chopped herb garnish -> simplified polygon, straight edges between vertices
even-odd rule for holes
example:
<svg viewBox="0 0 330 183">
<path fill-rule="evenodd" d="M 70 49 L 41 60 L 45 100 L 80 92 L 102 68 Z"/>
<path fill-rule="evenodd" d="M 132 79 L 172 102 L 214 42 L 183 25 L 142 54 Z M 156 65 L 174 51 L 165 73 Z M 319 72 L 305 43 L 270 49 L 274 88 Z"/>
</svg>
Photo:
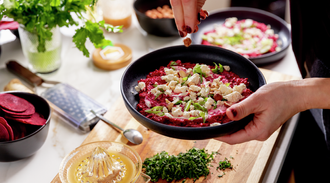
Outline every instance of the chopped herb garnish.
<svg viewBox="0 0 330 183">
<path fill-rule="evenodd" d="M 174 105 L 182 104 L 183 101 L 182 100 L 178 100 Z"/>
<path fill-rule="evenodd" d="M 201 105 L 204 105 L 206 103 L 207 99 L 208 98 L 204 98 L 204 100 L 202 101 L 197 102 Z"/>
<path fill-rule="evenodd" d="M 222 97 L 221 101 L 229 101 L 227 99 L 223 98 Z"/>
<path fill-rule="evenodd" d="M 164 92 L 165 92 L 164 89 L 160 88 L 158 88 L 159 91 Z"/>
<path fill-rule="evenodd" d="M 194 103 L 193 106 L 194 104 L 195 109 L 201 110 L 202 111 L 207 112 L 207 109 L 203 107 L 198 103 Z"/>
<path fill-rule="evenodd" d="M 170 67 L 171 66 L 179 65 L 174 61 L 171 61 L 170 63 Z"/>
<path fill-rule="evenodd" d="M 182 179 L 191 178 L 195 181 L 202 176 L 207 176 L 210 172 L 208 167 L 209 163 L 213 160 L 213 156 L 215 153 L 208 154 L 204 149 L 193 148 L 184 153 L 179 153 L 177 156 L 173 155 L 169 155 L 167 152 L 163 151 L 157 154 L 150 158 L 146 158 L 143 163 L 143 167 L 145 171 L 145 173 L 151 177 L 151 181 L 156 182 L 161 178 L 169 182 Z"/>
<path fill-rule="evenodd" d="M 159 85 L 155 84 L 152 86 L 156 88 L 156 87 Z"/>
<path fill-rule="evenodd" d="M 223 67 L 219 62 L 219 69 L 220 73 L 222 73 L 224 69 Z"/>
<path fill-rule="evenodd" d="M 200 114 L 203 119 L 203 123 L 207 122 L 206 121 L 207 116 L 207 112 L 200 112 Z"/>
<path fill-rule="evenodd" d="M 216 63 L 213 64 L 215 64 L 215 68 L 213 69 L 211 69 L 213 73 L 219 73 L 219 71 L 218 67 Z"/>
<path fill-rule="evenodd" d="M 233 168 L 231 163 L 226 157 L 224 161 L 220 161 L 219 163 L 219 167 L 218 165 L 217 169 L 224 170 L 228 168 L 231 169 Z"/>
<path fill-rule="evenodd" d="M 197 63 L 193 69 L 193 72 L 194 74 L 197 73 L 205 77 L 206 77 L 206 74 L 202 72 L 201 67 L 202 66 L 198 64 Z"/>
<path fill-rule="evenodd" d="M 228 87 L 230 86 L 230 83 L 228 83 L 224 84 Z"/>
<path fill-rule="evenodd" d="M 191 117 L 187 120 L 194 120 L 200 118 L 200 116 L 196 117 Z"/>
<path fill-rule="evenodd" d="M 189 111 L 192 101 L 191 98 L 186 104 L 185 109 L 184 107 L 184 111 Z"/>
<path fill-rule="evenodd" d="M 156 99 L 162 94 L 164 93 L 162 92 L 161 92 L 157 94 L 155 98 Z"/>
<path fill-rule="evenodd" d="M 150 109 L 144 111 L 146 112 L 149 113 L 157 114 L 162 112 L 163 108 L 163 106 L 156 106 Z"/>
<path fill-rule="evenodd" d="M 182 87 L 191 75 L 190 74 L 186 77 L 182 78 L 183 82 L 181 84 Z"/>
</svg>

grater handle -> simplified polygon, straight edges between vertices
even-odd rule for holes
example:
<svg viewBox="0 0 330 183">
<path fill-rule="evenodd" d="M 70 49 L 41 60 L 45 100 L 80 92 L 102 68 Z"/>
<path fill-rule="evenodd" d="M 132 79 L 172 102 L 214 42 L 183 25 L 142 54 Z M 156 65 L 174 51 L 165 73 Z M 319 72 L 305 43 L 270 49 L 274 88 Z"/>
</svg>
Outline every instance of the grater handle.
<svg viewBox="0 0 330 183">
<path fill-rule="evenodd" d="M 35 74 L 33 73 L 29 70 L 21 65 L 17 62 L 13 60 L 11 60 L 6 63 L 6 65 L 7 69 L 12 72 L 21 77 L 34 86 L 35 85 L 40 86 L 44 81 L 44 80 Z"/>
</svg>

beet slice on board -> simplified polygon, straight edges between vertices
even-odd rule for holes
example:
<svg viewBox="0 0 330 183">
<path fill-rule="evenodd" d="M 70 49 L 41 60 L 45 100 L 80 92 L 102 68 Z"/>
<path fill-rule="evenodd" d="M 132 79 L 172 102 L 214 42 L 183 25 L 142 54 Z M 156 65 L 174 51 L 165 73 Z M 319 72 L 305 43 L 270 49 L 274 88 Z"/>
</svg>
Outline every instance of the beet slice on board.
<svg viewBox="0 0 330 183">
<path fill-rule="evenodd" d="M 43 118 L 40 114 L 36 112 L 36 113 L 33 114 L 31 118 L 26 119 L 20 118 L 16 118 L 6 117 L 9 119 L 19 122 L 32 125 L 36 125 L 41 126 L 45 124 L 46 123 L 46 119 Z"/>
<path fill-rule="evenodd" d="M 6 128 L 9 135 L 9 140 L 13 140 L 14 138 L 14 136 L 13 131 L 11 127 L 3 117 L 0 117 L 0 124 L 1 124 Z"/>
<path fill-rule="evenodd" d="M 9 132 L 8 132 L 6 127 L 1 123 L 0 124 L 0 142 L 3 141 L 9 141 L 10 139 L 10 137 Z"/>
<path fill-rule="evenodd" d="M 26 111 L 29 106 L 30 106 L 28 101 L 24 99 L 11 94 L 3 93 L 5 94 L 0 94 L 0 104 L 1 108 L 7 109 L 7 110 L 15 112 L 22 112 Z"/>
</svg>

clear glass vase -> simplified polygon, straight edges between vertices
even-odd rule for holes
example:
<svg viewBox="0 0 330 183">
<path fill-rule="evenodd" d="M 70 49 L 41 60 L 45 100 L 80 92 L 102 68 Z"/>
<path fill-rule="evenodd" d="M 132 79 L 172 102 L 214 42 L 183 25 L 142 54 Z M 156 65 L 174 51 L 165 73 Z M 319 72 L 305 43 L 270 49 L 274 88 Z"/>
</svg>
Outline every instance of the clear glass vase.
<svg viewBox="0 0 330 183">
<path fill-rule="evenodd" d="M 51 30 L 52 34 L 52 39 L 46 42 L 46 52 L 38 52 L 37 48 L 39 43 L 36 34 L 29 32 L 24 29 L 24 26 L 20 26 L 18 30 L 19 32 L 22 49 L 25 56 L 28 59 L 29 63 L 30 70 L 37 73 L 49 73 L 55 71 L 60 67 L 61 63 L 62 38 L 59 27 L 54 28 Z"/>
</svg>

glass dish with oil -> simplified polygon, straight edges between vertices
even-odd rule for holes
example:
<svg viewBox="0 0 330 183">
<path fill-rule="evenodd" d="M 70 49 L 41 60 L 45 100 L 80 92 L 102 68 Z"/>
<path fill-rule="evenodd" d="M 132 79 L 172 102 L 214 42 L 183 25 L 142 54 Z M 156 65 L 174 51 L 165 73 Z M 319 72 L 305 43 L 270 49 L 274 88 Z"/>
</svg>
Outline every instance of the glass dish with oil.
<svg viewBox="0 0 330 183">
<path fill-rule="evenodd" d="M 60 166 L 59 175 L 62 183 L 145 183 L 150 181 L 150 177 L 141 172 L 142 168 L 142 160 L 135 150 L 124 144 L 116 142 L 101 141 L 86 144 L 77 148 L 64 158 Z"/>
</svg>

